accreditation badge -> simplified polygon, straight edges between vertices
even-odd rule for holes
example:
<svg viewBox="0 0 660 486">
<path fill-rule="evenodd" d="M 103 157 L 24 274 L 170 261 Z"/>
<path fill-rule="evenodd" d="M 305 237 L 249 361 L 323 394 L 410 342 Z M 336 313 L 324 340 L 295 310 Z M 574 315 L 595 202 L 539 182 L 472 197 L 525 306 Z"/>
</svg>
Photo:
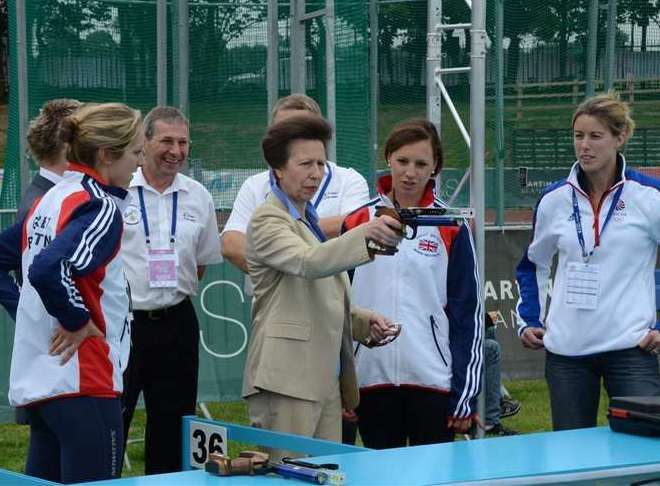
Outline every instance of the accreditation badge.
<svg viewBox="0 0 660 486">
<path fill-rule="evenodd" d="M 166 249 L 149 249 L 147 254 L 148 264 L 149 284 L 150 288 L 173 288 L 177 287 L 177 268 L 178 264 L 176 250 L 171 247 Z"/>
<path fill-rule="evenodd" d="M 565 304 L 570 307 L 587 310 L 593 310 L 597 308 L 600 290 L 600 267 L 590 263 L 572 262 L 568 264 L 565 292 Z"/>
</svg>

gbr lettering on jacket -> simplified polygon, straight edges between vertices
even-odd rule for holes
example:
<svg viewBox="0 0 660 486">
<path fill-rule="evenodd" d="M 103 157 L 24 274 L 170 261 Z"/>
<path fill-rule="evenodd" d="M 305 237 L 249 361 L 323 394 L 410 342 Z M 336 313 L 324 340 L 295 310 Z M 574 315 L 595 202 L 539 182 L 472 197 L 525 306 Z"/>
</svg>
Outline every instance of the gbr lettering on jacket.
<svg viewBox="0 0 660 486">
<path fill-rule="evenodd" d="M 27 240 L 28 248 L 37 247 L 45 248 L 52 242 L 52 231 L 49 230 L 52 223 L 53 218 L 48 216 L 43 216 L 38 214 L 33 217 L 31 227 L 32 231 L 30 235 L 27 236 Z"/>
</svg>

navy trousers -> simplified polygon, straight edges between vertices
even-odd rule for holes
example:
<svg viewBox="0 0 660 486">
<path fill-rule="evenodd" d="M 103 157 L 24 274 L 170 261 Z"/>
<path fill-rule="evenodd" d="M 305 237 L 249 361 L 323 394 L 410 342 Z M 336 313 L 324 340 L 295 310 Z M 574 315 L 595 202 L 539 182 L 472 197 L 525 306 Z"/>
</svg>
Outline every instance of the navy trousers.
<svg viewBox="0 0 660 486">
<path fill-rule="evenodd" d="M 28 475 L 56 482 L 69 483 L 120 478 L 123 453 L 123 431 L 120 398 L 71 397 L 55 399 L 26 408 L 30 429 L 30 437 L 26 470 Z"/>
</svg>

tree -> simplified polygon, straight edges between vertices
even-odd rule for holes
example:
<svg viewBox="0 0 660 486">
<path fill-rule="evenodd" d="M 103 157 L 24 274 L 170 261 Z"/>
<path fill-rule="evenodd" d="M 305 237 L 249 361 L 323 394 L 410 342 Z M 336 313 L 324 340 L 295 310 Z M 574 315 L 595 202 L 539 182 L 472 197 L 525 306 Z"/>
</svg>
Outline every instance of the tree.
<svg viewBox="0 0 660 486">
<path fill-rule="evenodd" d="M 567 79 L 568 52 L 570 40 L 575 35 L 580 33 L 585 41 L 586 38 L 587 12 L 588 8 L 586 0 L 545 0 L 539 7 L 537 21 L 532 33 L 540 39 L 546 42 L 559 44 L 560 72 L 559 76 L 561 80 Z M 601 27 L 600 32 L 604 32 Z"/>
<path fill-rule="evenodd" d="M 221 53 L 227 49 L 230 42 L 237 39 L 249 32 L 249 27 L 266 19 L 267 2 L 256 2 L 249 0 L 235 0 L 231 2 L 220 0 L 209 0 L 202 5 L 190 7 L 190 31 L 191 47 L 190 51 L 191 67 L 194 74 L 191 78 L 191 88 L 194 84 L 194 94 L 204 96 L 214 96 L 217 92 L 218 86 L 222 84 L 227 76 L 227 71 L 220 65 Z M 246 42 L 252 41 L 246 38 Z"/>
<path fill-rule="evenodd" d="M 657 17 L 660 12 L 660 1 L 656 0 L 619 0 L 619 19 L 641 27 L 641 43 L 640 50 L 643 52 L 647 50 L 647 40 L 648 28 L 651 19 Z M 631 39 L 631 44 L 634 44 L 634 39 Z"/>
<path fill-rule="evenodd" d="M 76 51 L 82 47 L 83 39 L 83 34 L 97 30 L 99 24 L 110 23 L 112 16 L 110 7 L 107 3 L 93 0 L 70 0 L 64 1 L 50 0 L 35 2 L 29 2 L 26 14 L 29 24 L 27 28 L 28 35 L 32 34 L 33 38 L 28 40 L 28 45 L 36 45 L 36 51 L 29 51 L 28 55 L 36 55 L 40 57 L 49 52 L 59 53 L 63 50 L 69 50 Z"/>
<path fill-rule="evenodd" d="M 534 33 L 538 26 L 539 21 L 538 8 L 541 5 L 536 5 L 530 0 L 501 0 L 503 3 L 504 14 L 503 33 L 503 37 L 509 39 L 508 56 L 505 77 L 506 83 L 515 83 L 517 80 L 517 76 L 520 57 L 520 45 L 522 40 L 526 35 Z M 490 39 L 495 39 L 495 2 L 499 0 L 488 2 L 486 26 Z"/>
</svg>

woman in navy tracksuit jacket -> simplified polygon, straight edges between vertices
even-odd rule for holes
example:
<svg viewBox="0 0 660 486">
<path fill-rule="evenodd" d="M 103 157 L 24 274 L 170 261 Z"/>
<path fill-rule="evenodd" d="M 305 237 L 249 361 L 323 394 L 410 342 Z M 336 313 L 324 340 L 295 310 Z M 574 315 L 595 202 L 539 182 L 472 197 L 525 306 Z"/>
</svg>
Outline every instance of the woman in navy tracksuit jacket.
<svg viewBox="0 0 660 486">
<path fill-rule="evenodd" d="M 524 345 L 532 349 L 546 348 L 546 377 L 549 387 L 554 430 L 560 430 L 596 426 L 601 378 L 609 396 L 660 395 L 660 375 L 656 356 L 660 350 L 660 335 L 656 323 L 654 272 L 660 235 L 660 181 L 627 168 L 625 158 L 618 152 L 632 134 L 634 126 L 627 105 L 611 94 L 593 97 L 580 105 L 573 116 L 574 143 L 577 160 L 566 179 L 549 186 L 537 204 L 534 221 L 533 239 L 516 270 L 521 297 L 518 305 L 519 333 Z M 549 288 L 550 267 L 555 253 L 559 256 L 550 305 L 546 316 L 545 309 Z"/>
<path fill-rule="evenodd" d="M 144 148 L 140 113 L 122 104 L 84 105 L 61 124 L 63 140 L 69 144 L 69 167 L 62 180 L 33 205 L 25 217 L 0 235 L 0 303 L 17 316 L 10 375 L 9 399 L 12 406 L 25 408 L 30 425 L 30 440 L 26 469 L 27 474 L 49 480 L 66 483 L 116 478 L 121 474 L 123 431 L 121 416 L 122 370 L 128 359 L 129 327 L 129 299 L 120 251 L 121 235 L 123 230 L 122 207 L 130 179 Z M 21 267 L 24 279 L 20 294 L 8 273 Z"/>
</svg>

